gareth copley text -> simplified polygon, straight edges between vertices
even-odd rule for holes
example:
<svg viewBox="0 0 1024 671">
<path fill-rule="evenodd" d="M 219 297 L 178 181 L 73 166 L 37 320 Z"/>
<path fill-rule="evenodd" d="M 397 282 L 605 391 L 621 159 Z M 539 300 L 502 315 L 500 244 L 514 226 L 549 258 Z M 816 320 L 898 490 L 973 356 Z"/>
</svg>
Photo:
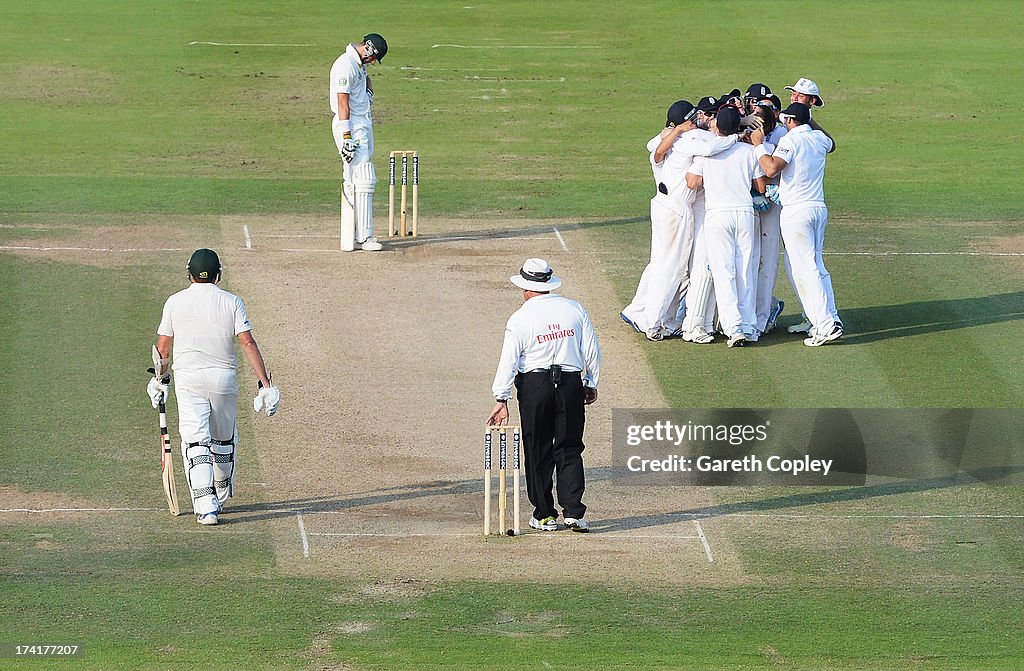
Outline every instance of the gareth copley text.
<svg viewBox="0 0 1024 671">
<path fill-rule="evenodd" d="M 748 455 L 741 458 L 727 458 L 704 455 L 693 457 L 678 455 L 670 455 L 656 459 L 649 459 L 636 455 L 628 457 L 626 464 L 630 472 L 672 472 L 729 473 L 756 473 L 769 472 L 796 475 L 803 473 L 819 473 L 824 476 L 829 473 L 833 463 L 833 459 L 814 459 L 807 455 L 795 458 L 782 457 L 777 455 L 765 457 L 754 455 Z"/>
</svg>

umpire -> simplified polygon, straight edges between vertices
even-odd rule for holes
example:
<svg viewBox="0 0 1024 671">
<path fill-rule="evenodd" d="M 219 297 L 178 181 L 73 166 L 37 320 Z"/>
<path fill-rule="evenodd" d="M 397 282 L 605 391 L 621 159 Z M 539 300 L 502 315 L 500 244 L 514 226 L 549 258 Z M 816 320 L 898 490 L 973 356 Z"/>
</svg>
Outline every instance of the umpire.
<svg viewBox="0 0 1024 671">
<path fill-rule="evenodd" d="M 590 528 L 584 517 L 587 508 L 582 502 L 585 480 L 582 456 L 586 406 L 596 401 L 601 354 L 592 323 L 585 309 L 577 302 L 551 292 L 559 288 L 561 282 L 544 259 L 531 258 L 524 263 L 518 275 L 509 278 L 512 283 L 523 290 L 524 304 L 507 321 L 502 349 L 492 388 L 496 404 L 488 419 L 488 425 L 508 423 L 508 404 L 514 384 L 517 391 L 523 438 L 528 496 L 535 509 L 529 526 L 542 531 L 557 531 L 557 512 L 552 494 L 552 476 L 556 477 L 558 504 L 562 508 L 565 526 L 573 531 L 586 532 Z"/>
</svg>

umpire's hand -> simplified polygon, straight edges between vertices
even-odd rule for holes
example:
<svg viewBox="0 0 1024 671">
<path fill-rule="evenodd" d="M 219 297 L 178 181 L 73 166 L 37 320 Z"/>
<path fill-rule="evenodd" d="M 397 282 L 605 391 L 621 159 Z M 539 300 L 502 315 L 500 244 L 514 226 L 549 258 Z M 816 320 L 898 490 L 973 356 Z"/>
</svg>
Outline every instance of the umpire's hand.
<svg viewBox="0 0 1024 671">
<path fill-rule="evenodd" d="M 487 421 L 487 426 L 498 425 L 502 425 L 507 424 L 509 416 L 507 401 L 497 401 Z"/>
<path fill-rule="evenodd" d="M 587 405 L 593 404 L 597 399 L 598 393 L 596 388 L 584 387 L 584 404 Z"/>
</svg>

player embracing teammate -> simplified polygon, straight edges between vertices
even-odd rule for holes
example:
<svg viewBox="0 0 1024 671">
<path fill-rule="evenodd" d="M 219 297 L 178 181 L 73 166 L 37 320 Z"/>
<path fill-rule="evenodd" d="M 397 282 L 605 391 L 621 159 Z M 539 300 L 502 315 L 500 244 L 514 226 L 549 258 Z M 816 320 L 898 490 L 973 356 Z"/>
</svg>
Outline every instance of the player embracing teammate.
<svg viewBox="0 0 1024 671">
<path fill-rule="evenodd" d="M 621 313 L 622 320 L 653 341 L 679 335 L 685 341 L 700 344 L 713 343 L 716 330 L 726 336 L 730 348 L 753 343 L 774 327 L 785 303 L 773 295 L 780 247 L 785 246 L 785 267 L 806 319 L 788 329 L 790 333 L 807 333 L 804 343 L 815 348 L 842 337 L 844 328 L 836 309 L 830 276 L 823 262 L 824 231 L 827 220 L 823 183 L 826 156 L 836 148 L 832 138 L 811 116 L 811 107 L 824 105 L 816 83 L 801 77 L 790 89 L 792 103 L 783 111 L 780 99 L 763 83 L 752 84 L 743 95 L 738 88 L 724 95 L 702 97 L 694 109 L 688 102 L 686 123 L 672 123 L 671 112 L 668 127 L 648 144 L 658 192 L 652 202 L 652 254 L 633 301 Z M 666 236 L 664 209 L 656 203 L 668 201 L 669 195 L 680 235 Z M 722 146 L 697 141 L 697 133 L 705 133 L 720 140 L 737 139 Z M 677 147 L 683 160 L 672 160 Z"/>
</svg>

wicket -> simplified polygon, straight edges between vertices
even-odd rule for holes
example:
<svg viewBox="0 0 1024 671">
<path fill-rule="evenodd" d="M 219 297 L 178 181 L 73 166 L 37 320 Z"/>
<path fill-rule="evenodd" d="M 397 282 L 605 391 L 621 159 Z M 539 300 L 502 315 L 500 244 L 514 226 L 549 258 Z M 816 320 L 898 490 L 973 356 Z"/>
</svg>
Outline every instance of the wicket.
<svg viewBox="0 0 1024 671">
<path fill-rule="evenodd" d="M 389 238 L 397 235 L 417 237 L 418 215 L 418 196 L 419 168 L 418 151 L 402 150 L 400 151 L 391 151 L 389 157 Z M 396 175 L 396 160 L 397 156 L 401 156 L 401 189 L 400 212 L 400 231 L 395 229 L 395 197 Z M 408 167 L 410 156 L 412 160 L 412 226 L 410 231 L 407 225 L 407 201 Z"/>
<path fill-rule="evenodd" d="M 491 535 L 491 481 L 493 433 L 497 433 L 499 441 L 498 456 L 498 516 L 499 522 L 498 535 L 521 535 L 520 520 L 521 515 L 520 506 L 520 427 L 516 425 L 485 426 L 484 449 L 484 511 L 483 532 L 485 536 Z M 512 431 L 513 475 L 513 511 L 512 528 L 507 528 L 507 435 Z"/>
</svg>

